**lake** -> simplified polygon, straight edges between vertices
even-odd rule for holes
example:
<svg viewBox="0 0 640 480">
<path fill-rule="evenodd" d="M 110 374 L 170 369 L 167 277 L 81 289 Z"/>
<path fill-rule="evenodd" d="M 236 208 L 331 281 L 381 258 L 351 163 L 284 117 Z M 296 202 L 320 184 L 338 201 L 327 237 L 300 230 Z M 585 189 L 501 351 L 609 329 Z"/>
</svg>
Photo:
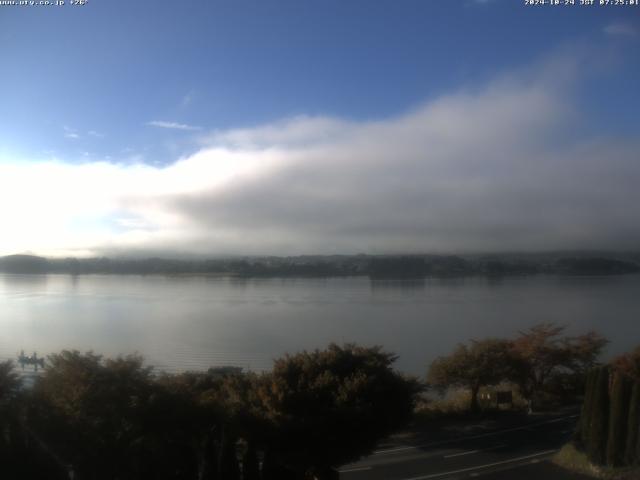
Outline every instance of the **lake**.
<svg viewBox="0 0 640 480">
<path fill-rule="evenodd" d="M 205 369 L 210 366 L 234 365 L 255 370 L 269 369 L 273 359 L 287 352 L 324 347 L 331 342 L 355 342 L 365 345 L 379 344 L 398 354 L 397 369 L 423 376 L 431 359 L 449 352 L 460 341 L 491 336 L 510 336 L 538 322 L 549 321 L 564 324 L 572 335 L 595 329 L 611 340 L 606 356 L 623 352 L 640 343 L 640 275 L 596 277 L 559 277 L 551 276 L 509 277 L 501 279 L 473 278 L 410 280 L 371 280 L 366 277 L 335 278 L 259 279 L 196 276 L 46 275 L 16 275 L 0 274 L 0 359 L 14 358 L 21 349 L 43 355 L 66 349 L 90 350 L 110 356 L 137 352 L 158 369 L 170 371 Z"/>
</svg>

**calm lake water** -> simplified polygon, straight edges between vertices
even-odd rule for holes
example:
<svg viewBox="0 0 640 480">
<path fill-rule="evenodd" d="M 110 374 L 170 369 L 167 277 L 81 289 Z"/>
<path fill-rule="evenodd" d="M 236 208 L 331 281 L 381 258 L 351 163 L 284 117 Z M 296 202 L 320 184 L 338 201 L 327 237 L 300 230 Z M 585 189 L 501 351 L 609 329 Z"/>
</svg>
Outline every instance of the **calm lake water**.
<svg viewBox="0 0 640 480">
<path fill-rule="evenodd" d="M 372 281 L 365 277 L 326 279 L 243 279 L 232 278 L 95 275 L 79 276 L 57 275 L 0 275 L 0 359 L 14 358 L 21 349 L 43 355 L 65 349 L 91 350 L 108 355 L 138 352 L 157 368 L 169 371 L 200 369 L 218 365 L 235 365 L 257 370 L 270 368 L 272 359 L 287 352 L 324 347 L 330 342 L 356 342 L 366 345 L 379 344 L 400 356 L 396 365 L 401 371 L 423 375 L 429 363 L 435 356 L 447 353 L 459 342 L 489 336 L 510 336 L 538 322 L 549 321 L 565 324 L 571 334 L 597 329 L 610 339 L 607 356 L 625 351 L 640 343 L 640 276 L 590 277 L 564 277 L 542 276 L 489 280 L 484 278 Z"/>
</svg>

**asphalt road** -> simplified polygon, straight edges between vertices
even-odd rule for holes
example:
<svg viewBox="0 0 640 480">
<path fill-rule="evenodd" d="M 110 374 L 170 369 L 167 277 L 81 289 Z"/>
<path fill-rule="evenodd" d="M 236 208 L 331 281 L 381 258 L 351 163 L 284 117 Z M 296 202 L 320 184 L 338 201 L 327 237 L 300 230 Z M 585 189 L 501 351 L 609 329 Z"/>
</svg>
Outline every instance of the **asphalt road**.
<svg viewBox="0 0 640 480">
<path fill-rule="evenodd" d="M 530 421 L 525 424 L 454 438 L 420 442 L 391 444 L 356 463 L 339 468 L 341 480 L 448 480 L 481 477 L 485 480 L 534 480 L 581 480 L 587 477 L 570 474 L 550 463 L 549 459 L 571 436 L 577 420 L 577 415 L 566 415 L 555 417 L 547 417 Z"/>
</svg>

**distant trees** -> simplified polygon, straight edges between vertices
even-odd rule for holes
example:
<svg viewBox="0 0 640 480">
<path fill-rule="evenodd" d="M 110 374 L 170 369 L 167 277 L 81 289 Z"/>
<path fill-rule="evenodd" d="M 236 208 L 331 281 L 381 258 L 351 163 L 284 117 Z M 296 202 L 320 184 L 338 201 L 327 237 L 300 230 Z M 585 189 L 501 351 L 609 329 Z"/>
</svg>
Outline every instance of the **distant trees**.
<svg viewBox="0 0 640 480">
<path fill-rule="evenodd" d="M 428 381 L 435 386 L 459 386 L 469 389 L 471 396 L 470 410 L 474 411 L 478 409 L 477 395 L 481 387 L 507 381 L 516 384 L 524 398 L 528 400 L 531 406 L 537 394 L 547 389 L 552 381 L 564 381 L 568 379 L 583 385 L 587 370 L 594 365 L 607 340 L 593 331 L 576 337 L 562 336 L 566 328 L 550 323 L 542 323 L 522 332 L 514 339 L 499 339 L 473 340 L 467 345 L 459 345 L 452 354 L 438 358 L 431 364 L 427 376 Z"/>
<path fill-rule="evenodd" d="M 462 257 L 451 255 L 318 255 L 221 258 L 198 260 L 159 258 L 46 258 L 29 255 L 12 255 L 0 258 L 0 272 L 28 274 L 60 273 L 79 274 L 99 273 L 120 274 L 141 274 L 145 275 L 186 273 L 193 274 L 220 273 L 243 276 L 329 276 L 368 275 L 372 277 L 412 278 L 485 275 L 490 277 L 513 275 L 549 274 L 572 275 L 619 275 L 639 272 L 638 258 L 633 256 L 627 259 L 592 257 L 558 258 L 554 255 L 523 256 L 517 255 L 468 256 Z"/>
<path fill-rule="evenodd" d="M 557 261 L 554 269 L 557 273 L 573 275 L 614 275 L 634 273 L 640 272 L 640 267 L 637 263 L 609 258 L 591 257 L 585 258 L 564 258 Z"/>
<path fill-rule="evenodd" d="M 481 387 L 498 383 L 503 380 L 510 377 L 513 366 L 512 349 L 511 342 L 503 339 L 487 339 L 479 341 L 473 340 L 467 345 L 459 344 L 451 355 L 438 357 L 431 365 L 427 377 L 428 383 L 441 387 L 459 386 L 467 389 L 471 392 L 470 410 L 474 412 L 478 410 L 478 394 Z"/>
<path fill-rule="evenodd" d="M 429 268 L 424 258 L 420 257 L 403 256 L 401 257 L 380 257 L 372 258 L 369 262 L 368 270 L 371 276 L 392 277 L 425 277 L 429 272 Z"/>
</svg>

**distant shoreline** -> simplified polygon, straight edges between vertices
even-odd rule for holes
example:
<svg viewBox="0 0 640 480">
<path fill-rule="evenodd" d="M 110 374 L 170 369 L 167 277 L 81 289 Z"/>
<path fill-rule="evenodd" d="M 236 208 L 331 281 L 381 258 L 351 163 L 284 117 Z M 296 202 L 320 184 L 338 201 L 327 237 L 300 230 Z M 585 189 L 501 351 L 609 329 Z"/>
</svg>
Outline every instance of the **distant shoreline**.
<svg viewBox="0 0 640 480">
<path fill-rule="evenodd" d="M 0 257 L 0 273 L 29 275 L 34 274 L 58 274 L 81 275 L 99 274 L 227 277 L 240 278 L 319 278 L 364 277 L 375 279 L 408 279 L 479 277 L 509 277 L 548 274 L 555 275 L 588 276 L 618 275 L 640 273 L 640 254 L 604 254 L 600 255 L 570 254 L 499 254 L 467 256 L 447 255 L 354 255 L 275 257 L 242 257 L 226 259 L 190 260 L 159 258 L 130 259 L 108 258 L 72 258 L 58 259 L 27 255 L 13 255 Z"/>
</svg>

